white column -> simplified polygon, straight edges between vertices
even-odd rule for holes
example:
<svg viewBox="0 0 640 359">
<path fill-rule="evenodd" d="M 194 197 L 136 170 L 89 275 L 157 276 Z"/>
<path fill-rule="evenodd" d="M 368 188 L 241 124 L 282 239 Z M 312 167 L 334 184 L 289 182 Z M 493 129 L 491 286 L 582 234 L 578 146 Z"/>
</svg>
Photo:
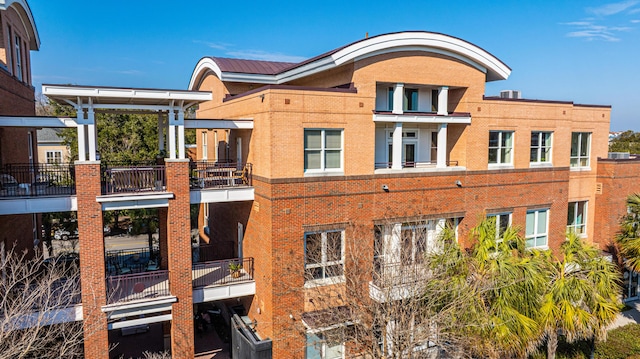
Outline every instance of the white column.
<svg viewBox="0 0 640 359">
<path fill-rule="evenodd" d="M 96 161 L 96 149 L 97 135 L 95 121 L 95 113 L 93 108 L 91 99 L 89 99 L 89 106 L 87 110 L 87 131 L 89 159 L 91 161 Z"/>
<path fill-rule="evenodd" d="M 400 263 L 401 258 L 402 242 L 402 223 L 396 223 L 391 225 L 391 233 L 389 237 L 389 241 L 388 246 L 384 249 L 388 249 L 388 252 L 385 252 L 385 263 Z"/>
<path fill-rule="evenodd" d="M 77 125 L 78 157 L 78 161 L 86 161 L 86 156 L 85 131 L 85 125 L 84 112 L 82 106 L 82 104 L 79 100 L 76 109 L 77 113 L 76 118 Z"/>
<path fill-rule="evenodd" d="M 164 125 L 164 117 L 162 111 L 158 112 L 158 147 L 160 152 L 164 151 L 165 149 Z"/>
<path fill-rule="evenodd" d="M 447 123 L 439 124 L 437 139 L 437 159 L 436 168 L 443 168 L 447 167 L 446 159 L 447 157 Z"/>
<path fill-rule="evenodd" d="M 169 158 L 174 159 L 176 159 L 176 134 L 175 113 L 172 107 L 169 112 L 169 120 L 168 118 L 169 126 L 169 131 L 168 135 L 169 139 Z"/>
<path fill-rule="evenodd" d="M 437 114 L 440 115 L 448 115 L 448 87 L 446 86 L 442 86 L 438 91 L 438 109 Z"/>
<path fill-rule="evenodd" d="M 184 129 L 185 131 L 184 124 L 184 112 L 182 108 L 181 107 L 178 111 L 178 158 L 181 159 L 185 159 L 185 148 Z"/>
<path fill-rule="evenodd" d="M 403 122 L 396 122 L 392 137 L 392 164 L 391 169 L 402 169 L 402 148 L 403 150 L 402 141 L 402 130 Z"/>
<path fill-rule="evenodd" d="M 404 87 L 404 83 L 397 83 L 394 88 L 393 99 L 392 113 L 397 114 L 402 114 L 403 112 Z"/>
</svg>

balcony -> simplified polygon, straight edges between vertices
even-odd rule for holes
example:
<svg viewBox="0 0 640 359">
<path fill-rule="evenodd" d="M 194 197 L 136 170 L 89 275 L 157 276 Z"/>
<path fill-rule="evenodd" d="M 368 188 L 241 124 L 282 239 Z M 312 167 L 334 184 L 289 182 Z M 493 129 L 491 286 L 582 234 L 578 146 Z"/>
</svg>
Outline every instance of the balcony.
<svg viewBox="0 0 640 359">
<path fill-rule="evenodd" d="M 57 163 L 59 164 L 6 164 L 0 171 L 0 197 L 32 197 L 55 196 L 69 196 L 75 194 L 75 172 L 73 164 Z"/>
<path fill-rule="evenodd" d="M 252 186 L 252 164 L 248 163 L 245 164 L 239 163 L 213 162 L 203 161 L 191 162 L 191 172 L 190 185 L 192 189 L 204 189 L 228 187 L 247 186 Z"/>
<path fill-rule="evenodd" d="M 374 263 L 374 271 L 372 280 L 370 283 L 370 297 L 379 302 L 383 302 L 399 300 L 424 293 L 423 283 L 428 280 L 430 275 L 429 271 L 423 263 L 413 262 L 415 263 Z"/>
<path fill-rule="evenodd" d="M 404 161 L 406 162 L 402 162 L 402 169 L 412 168 L 421 169 L 430 168 L 435 169 L 437 165 L 436 161 L 408 161 L 410 162 Z M 392 162 L 380 162 L 375 164 L 375 169 L 392 169 Z M 458 167 L 458 161 L 446 161 L 447 167 Z"/>
<path fill-rule="evenodd" d="M 236 259 L 232 259 L 195 263 L 192 268 L 192 283 L 194 291 L 194 303 L 212 300 L 211 297 L 218 299 L 238 297 L 255 293 L 255 283 L 253 277 L 253 258 Z M 126 274 L 111 275 L 106 279 L 107 295 L 107 305 L 117 304 L 121 305 L 134 302 L 151 301 L 171 296 L 169 285 L 169 270 L 158 270 L 155 266 L 151 268 L 148 263 L 141 267 L 145 272 L 133 273 L 131 268 L 127 267 Z M 118 259 L 107 266 L 121 266 L 114 263 L 127 262 Z"/>
<path fill-rule="evenodd" d="M 144 192 L 164 191 L 166 183 L 165 180 L 165 165 L 125 165 L 109 164 L 101 168 L 102 176 L 102 195 L 123 194 L 128 194 Z"/>
</svg>

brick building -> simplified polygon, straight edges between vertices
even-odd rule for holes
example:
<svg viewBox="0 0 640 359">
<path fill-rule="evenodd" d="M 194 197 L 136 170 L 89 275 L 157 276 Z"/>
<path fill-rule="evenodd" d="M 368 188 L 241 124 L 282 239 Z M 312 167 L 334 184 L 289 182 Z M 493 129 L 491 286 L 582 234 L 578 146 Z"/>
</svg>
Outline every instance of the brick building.
<svg viewBox="0 0 640 359">
<path fill-rule="evenodd" d="M 32 85 L 30 51 L 39 51 L 40 41 L 33 17 L 26 1 L 20 0 L 0 0 L 0 116 L 35 116 L 35 108 L 34 89 Z M 33 164 L 38 162 L 36 147 L 36 127 L 11 127 L 5 126 L 0 128 L 0 168 L 18 164 Z M 11 215 L 0 216 L 0 252 L 15 246 L 17 250 L 31 249 L 34 245 L 38 245 L 39 216 L 33 214 Z M 4 189 L 19 185 L 14 177 L 1 176 L 0 185 Z"/>
<path fill-rule="evenodd" d="M 447 223 L 457 230 L 457 240 L 468 246 L 468 233 L 481 217 L 495 216 L 500 226 L 519 225 L 530 247 L 558 249 L 569 227 L 605 249 L 616 231 L 615 222 L 624 211 L 625 195 L 636 190 L 637 161 L 600 160 L 607 157 L 610 106 L 484 96 L 486 82 L 506 79 L 512 70 L 493 55 L 473 44 L 443 34 L 416 31 L 373 36 L 296 64 L 204 57 L 195 67 L 188 90 L 91 87 L 93 86 L 43 85 L 43 91 L 51 100 L 75 106 L 76 116 L 72 118 L 34 118 L 32 112 L 16 112 L 0 118 L 3 132 L 11 126 L 76 127 L 78 138 L 78 160 L 66 168 L 68 176 L 42 185 L 35 177 L 46 173 L 48 179 L 66 174 L 33 167 L 34 178 L 16 178 L 18 189 L 0 191 L 0 213 L 3 219 L 42 211 L 77 211 L 83 300 L 74 308 L 61 308 L 56 320 L 83 320 L 86 358 L 107 358 L 112 335 L 117 330 L 123 335 L 144 331 L 146 325 L 162 322 L 162 336 L 176 359 L 195 356 L 194 314 L 204 312 L 222 316 L 231 326 L 234 355 L 250 352 L 277 358 L 353 357 L 352 349 L 344 343 L 313 344 L 322 339 L 324 330 L 312 320 L 331 306 L 341 307 L 341 297 L 318 301 L 320 292 L 340 293 L 348 275 L 356 271 L 370 276 L 362 283 L 362 296 L 374 301 L 395 300 L 373 278 L 386 268 L 416 265 L 425 252 L 437 245 L 438 234 Z M 101 164 L 96 140 L 97 112 L 134 110 L 158 115 L 158 158 L 142 166 Z M 134 254 L 105 252 L 102 213 L 112 210 L 158 208 L 159 249 Z M 197 161 L 190 161 L 185 154 L 184 129 L 197 129 Z M 192 238 L 191 207 L 198 207 L 198 234 Z M 198 105 L 197 118 L 184 118 L 190 107 Z M 28 10 L 25 2 L 12 2 Z"/>
</svg>

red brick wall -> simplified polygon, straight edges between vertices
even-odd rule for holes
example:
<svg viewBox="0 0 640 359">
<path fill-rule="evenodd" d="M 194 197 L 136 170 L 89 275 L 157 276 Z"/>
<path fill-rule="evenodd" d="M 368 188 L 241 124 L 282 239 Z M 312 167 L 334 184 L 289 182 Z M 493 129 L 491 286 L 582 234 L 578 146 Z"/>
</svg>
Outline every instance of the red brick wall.
<svg viewBox="0 0 640 359">
<path fill-rule="evenodd" d="M 0 69 L 0 115 L 25 116 L 35 115 L 35 99 L 33 87 L 19 81 L 9 73 L 2 69 Z"/>
<path fill-rule="evenodd" d="M 108 346 L 109 348 L 106 314 L 102 312 L 101 307 L 107 303 L 105 277 L 105 264 L 102 213 L 101 205 L 96 200 L 96 196 L 101 195 L 100 166 L 99 162 L 76 162 L 75 170 L 76 176 L 76 189 L 78 205 L 78 228 L 79 236 L 81 272 L 83 312 L 84 317 L 85 353 L 85 358 L 108 358 Z"/>
<path fill-rule="evenodd" d="M 269 181 L 263 178 L 254 178 L 256 196 L 248 218 L 244 240 L 244 255 L 254 257 L 257 292 L 249 310 L 249 316 L 258 321 L 258 330 L 262 336 L 273 338 L 273 358 L 304 358 L 304 331 L 299 320 L 305 306 L 303 269 L 304 261 L 303 226 L 347 223 L 351 226 L 371 229 L 363 238 L 348 238 L 367 248 L 373 247 L 373 220 L 397 219 L 425 216 L 439 217 L 449 213 L 465 212 L 458 231 L 460 242 L 467 246 L 471 245 L 468 236 L 470 230 L 487 211 L 504 209 L 513 211 L 513 224 L 524 229 L 527 209 L 550 207 L 549 246 L 556 250 L 564 240 L 566 221 L 569 168 L 550 168 L 534 170 L 500 170 L 496 171 L 409 173 L 393 175 L 286 179 Z M 219 205 L 228 212 L 219 211 L 219 217 L 211 216 L 218 226 L 227 227 L 219 232 L 233 240 L 237 221 L 245 222 L 246 208 L 241 205 Z M 363 259 L 359 270 L 371 271 L 372 255 Z M 384 183 L 390 188 L 388 193 L 381 190 Z M 455 185 L 455 180 L 461 180 L 462 188 Z"/>
<path fill-rule="evenodd" d="M 598 171 L 597 182 L 602 185 L 602 194 L 596 194 L 595 211 L 595 217 L 597 222 L 594 229 L 594 242 L 598 244 L 601 249 L 607 250 L 613 242 L 615 236 L 619 229 L 620 218 L 626 213 L 626 199 L 628 195 L 635 193 L 640 193 L 640 160 L 607 160 L 600 159 L 598 162 Z"/>
<path fill-rule="evenodd" d="M 190 209 L 189 182 L 189 160 L 173 160 L 165 159 L 166 171 L 166 182 L 167 190 L 175 194 L 174 198 L 169 200 L 166 225 L 167 229 L 167 248 L 170 292 L 177 297 L 177 302 L 172 305 L 171 342 L 172 358 L 194 358 L 194 343 L 192 275 L 191 266 L 192 268 L 190 229 Z"/>
</svg>

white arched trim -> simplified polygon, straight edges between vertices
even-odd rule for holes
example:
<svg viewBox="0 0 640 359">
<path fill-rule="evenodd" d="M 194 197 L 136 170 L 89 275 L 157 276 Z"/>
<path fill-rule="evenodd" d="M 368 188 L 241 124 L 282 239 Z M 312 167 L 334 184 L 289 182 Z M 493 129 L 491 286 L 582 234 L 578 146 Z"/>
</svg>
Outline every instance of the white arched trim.
<svg viewBox="0 0 640 359">
<path fill-rule="evenodd" d="M 222 72 L 213 59 L 208 57 L 201 59 L 194 70 L 189 86 L 190 91 L 198 88 L 206 75 L 212 72 L 222 81 L 262 83 L 267 84 L 281 84 L 337 67 L 346 63 L 360 60 L 382 54 L 412 51 L 421 51 L 449 56 L 464 62 L 486 74 L 486 81 L 505 80 L 510 76 L 511 69 L 498 59 L 484 50 L 464 40 L 441 34 L 425 32 L 404 32 L 378 36 L 363 40 L 355 43 L 328 55 L 275 75 Z"/>
<path fill-rule="evenodd" d="M 30 50 L 39 50 L 40 46 L 40 39 L 33 16 L 29 6 L 25 0 L 0 0 L 0 10 L 6 10 L 10 7 L 14 8 L 20 17 L 24 27 L 28 33 L 29 37 Z"/>
</svg>

